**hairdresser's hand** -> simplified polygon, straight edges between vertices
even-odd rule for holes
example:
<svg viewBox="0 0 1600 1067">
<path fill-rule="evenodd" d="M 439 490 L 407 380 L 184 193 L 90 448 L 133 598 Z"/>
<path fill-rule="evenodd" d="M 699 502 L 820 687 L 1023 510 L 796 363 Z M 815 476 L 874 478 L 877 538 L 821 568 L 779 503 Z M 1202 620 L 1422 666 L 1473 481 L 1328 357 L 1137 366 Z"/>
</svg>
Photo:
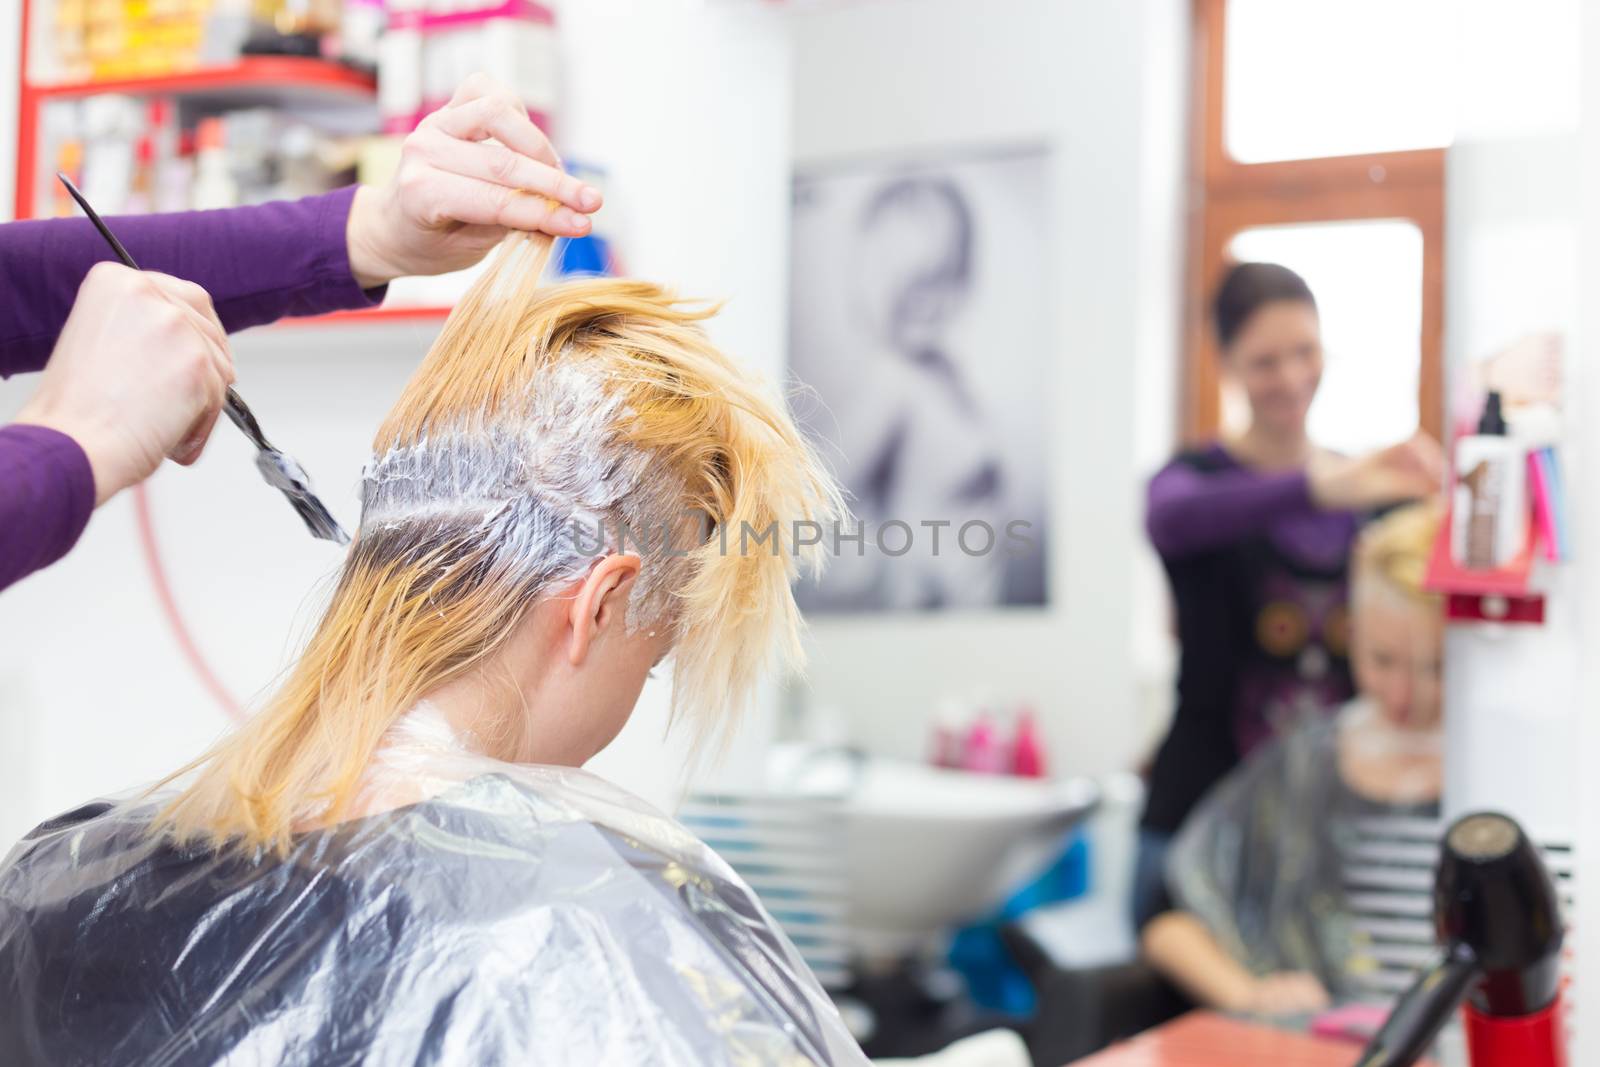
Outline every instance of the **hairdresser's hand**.
<svg viewBox="0 0 1600 1067">
<path fill-rule="evenodd" d="M 483 74 L 469 76 L 446 106 L 428 116 L 404 142 L 396 176 L 383 188 L 359 188 L 346 227 L 351 272 L 365 289 L 402 276 L 438 274 L 467 267 L 479 261 L 510 230 L 540 231 L 555 236 L 579 236 L 589 233 L 589 214 L 602 206 L 600 191 L 564 173 L 552 145 L 529 117 L 525 106 L 506 88 Z"/>
<path fill-rule="evenodd" d="M 204 290 L 188 281 L 101 261 L 88 272 L 34 394 L 16 421 L 46 426 L 71 436 L 87 454 L 95 480 L 97 505 L 152 474 L 166 455 L 185 465 L 197 460 L 216 420 L 234 373 L 225 333 Z"/>
<path fill-rule="evenodd" d="M 1327 1008 L 1330 1003 L 1330 996 L 1316 977 L 1306 972 L 1278 972 L 1254 980 L 1244 997 L 1234 1010 L 1247 1014 L 1272 1017 L 1307 1014 Z"/>
<path fill-rule="evenodd" d="M 1309 465 L 1308 476 L 1312 497 L 1318 507 L 1328 510 L 1365 510 L 1411 500 L 1423 499 L 1440 491 L 1443 484 L 1445 466 L 1443 454 L 1437 442 L 1423 432 L 1404 442 L 1357 458 L 1318 454 Z"/>
</svg>

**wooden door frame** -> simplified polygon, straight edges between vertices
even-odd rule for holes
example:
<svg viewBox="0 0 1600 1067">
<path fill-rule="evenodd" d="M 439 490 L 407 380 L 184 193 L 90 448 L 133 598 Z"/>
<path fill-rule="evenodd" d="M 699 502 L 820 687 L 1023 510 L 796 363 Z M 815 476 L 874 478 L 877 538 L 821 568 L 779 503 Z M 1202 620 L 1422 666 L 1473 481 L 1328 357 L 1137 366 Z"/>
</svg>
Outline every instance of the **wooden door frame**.
<svg viewBox="0 0 1600 1067">
<path fill-rule="evenodd" d="M 1368 219 L 1396 219 L 1414 223 L 1423 239 L 1422 311 L 1418 408 L 1422 428 L 1438 438 L 1445 423 L 1443 388 L 1444 148 L 1248 164 L 1232 159 L 1226 151 L 1223 123 L 1226 0 L 1195 0 L 1192 72 L 1188 282 L 1186 286 L 1185 342 L 1179 420 L 1183 441 L 1193 445 L 1216 437 L 1220 421 L 1220 367 L 1209 315 L 1209 298 L 1222 277 L 1228 243 L 1241 230 L 1261 226 Z"/>
</svg>

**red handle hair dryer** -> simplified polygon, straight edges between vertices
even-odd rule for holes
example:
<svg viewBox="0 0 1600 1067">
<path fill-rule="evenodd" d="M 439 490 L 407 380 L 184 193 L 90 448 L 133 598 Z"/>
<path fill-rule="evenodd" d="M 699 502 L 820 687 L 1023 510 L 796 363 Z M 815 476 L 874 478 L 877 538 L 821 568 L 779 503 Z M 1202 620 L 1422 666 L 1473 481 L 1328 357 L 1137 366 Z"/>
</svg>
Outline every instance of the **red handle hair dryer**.
<svg viewBox="0 0 1600 1067">
<path fill-rule="evenodd" d="M 1359 1067 L 1405 1067 L 1423 1055 L 1449 1017 L 1463 1001 L 1469 1059 L 1472 1067 L 1568 1067 L 1561 1014 L 1560 951 L 1564 937 L 1554 885 L 1536 850 L 1515 820 L 1499 813 L 1476 813 L 1459 818 L 1445 834 L 1434 889 L 1434 922 L 1444 953 L 1439 963 L 1423 974 L 1399 1001 L 1358 1062 Z"/>
</svg>

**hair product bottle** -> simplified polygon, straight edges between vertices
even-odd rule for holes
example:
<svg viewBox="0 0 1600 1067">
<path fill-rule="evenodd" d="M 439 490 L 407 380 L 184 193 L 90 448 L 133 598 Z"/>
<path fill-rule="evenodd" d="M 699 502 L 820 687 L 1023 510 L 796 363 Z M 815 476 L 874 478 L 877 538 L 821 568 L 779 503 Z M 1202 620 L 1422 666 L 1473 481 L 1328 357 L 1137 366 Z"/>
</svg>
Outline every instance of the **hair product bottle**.
<svg viewBox="0 0 1600 1067">
<path fill-rule="evenodd" d="M 1452 552 L 1457 563 L 1469 569 L 1488 570 L 1506 566 L 1522 551 L 1527 525 L 1526 462 L 1521 444 L 1507 433 L 1499 392 L 1489 392 L 1476 434 L 1460 437 L 1455 446 L 1455 482 L 1453 490 Z"/>
</svg>

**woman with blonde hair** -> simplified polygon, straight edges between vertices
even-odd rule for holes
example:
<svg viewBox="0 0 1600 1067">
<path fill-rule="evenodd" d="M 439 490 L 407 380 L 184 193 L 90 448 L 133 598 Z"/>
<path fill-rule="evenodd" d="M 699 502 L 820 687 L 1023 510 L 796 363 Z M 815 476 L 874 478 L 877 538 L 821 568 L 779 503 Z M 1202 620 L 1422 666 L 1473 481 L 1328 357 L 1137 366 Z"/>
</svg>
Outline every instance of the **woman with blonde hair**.
<svg viewBox="0 0 1600 1067">
<path fill-rule="evenodd" d="M 1381 835 L 1412 826 L 1411 820 L 1437 820 L 1441 787 L 1443 606 L 1440 597 L 1424 588 L 1424 572 L 1441 520 L 1438 506 L 1420 503 L 1397 510 L 1365 528 L 1357 541 L 1352 574 L 1351 661 L 1358 694 L 1331 720 L 1315 714 L 1257 752 L 1205 796 L 1182 827 L 1166 865 L 1169 906 L 1142 929 L 1141 946 L 1146 959 L 1201 1005 L 1260 1015 L 1291 1015 L 1315 1011 L 1334 999 L 1376 999 L 1411 979 L 1382 974 L 1385 964 L 1404 957 L 1404 946 L 1383 945 L 1384 931 L 1371 932 L 1355 921 L 1346 894 L 1357 868 L 1395 850 L 1383 847 Z"/>
<path fill-rule="evenodd" d="M 710 315 L 643 281 L 596 280 L 539 288 L 549 240 L 515 235 L 459 307 L 378 434 L 364 481 L 361 527 L 322 619 L 281 687 L 246 725 L 175 777 L 181 791 L 83 807 L 32 831 L 0 867 L 0 1059 L 9 1064 L 345 1063 L 850 1064 L 865 1062 L 815 980 L 747 886 L 683 827 L 579 767 L 619 733 L 652 667 L 672 656 L 674 717 L 710 743 L 731 723 L 763 669 L 797 659 L 799 620 L 789 583 L 819 559 L 794 528 L 839 514 L 839 495 L 775 397 L 711 345 L 699 324 Z"/>
</svg>

